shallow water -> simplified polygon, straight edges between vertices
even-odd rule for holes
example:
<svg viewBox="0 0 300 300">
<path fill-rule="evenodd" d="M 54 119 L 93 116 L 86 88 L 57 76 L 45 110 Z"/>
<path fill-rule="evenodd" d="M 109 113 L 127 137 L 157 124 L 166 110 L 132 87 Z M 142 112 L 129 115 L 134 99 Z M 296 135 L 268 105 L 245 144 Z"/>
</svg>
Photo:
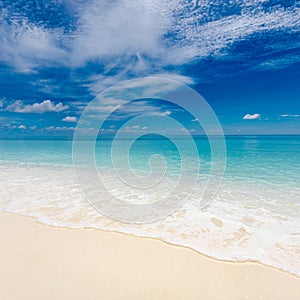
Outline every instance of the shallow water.
<svg viewBox="0 0 300 300">
<path fill-rule="evenodd" d="M 0 210 L 31 216 L 38 221 L 49 225 L 76 228 L 95 228 L 118 231 L 135 235 L 159 238 L 171 243 L 192 248 L 202 253 L 219 259 L 235 261 L 256 261 L 300 275 L 300 186 L 299 182 L 300 168 L 300 136 L 253 137 L 228 137 L 226 141 L 227 145 L 227 166 L 223 182 L 216 195 L 204 208 L 200 208 L 198 194 L 194 193 L 189 201 L 175 213 L 161 220 L 145 224 L 125 224 L 111 219 L 98 212 L 86 199 L 77 184 L 72 167 L 72 141 L 0 141 Z M 150 169 L 148 161 L 152 154 L 162 154 L 168 167 L 166 174 L 167 180 L 177 180 L 176 176 L 180 168 L 180 155 L 187 157 L 188 166 L 194 167 L 194 157 L 188 157 L 189 153 L 188 149 L 178 152 L 172 143 L 167 140 L 140 140 L 130 151 L 130 164 L 137 174 L 146 174 Z M 96 149 L 96 162 L 101 168 L 101 176 L 116 196 L 131 201 L 154 201 L 164 195 L 167 185 L 151 189 L 151 193 L 139 192 L 135 194 L 123 188 L 112 168 L 112 162 L 109 158 L 111 141 L 98 141 Z M 202 184 L 208 177 L 211 164 L 211 153 L 206 139 L 201 138 L 196 140 L 200 161 L 199 191 L 203 188 Z M 125 160 L 127 154 L 120 151 L 120 158 L 123 154 Z M 192 169 L 191 176 L 196 175 Z"/>
</svg>

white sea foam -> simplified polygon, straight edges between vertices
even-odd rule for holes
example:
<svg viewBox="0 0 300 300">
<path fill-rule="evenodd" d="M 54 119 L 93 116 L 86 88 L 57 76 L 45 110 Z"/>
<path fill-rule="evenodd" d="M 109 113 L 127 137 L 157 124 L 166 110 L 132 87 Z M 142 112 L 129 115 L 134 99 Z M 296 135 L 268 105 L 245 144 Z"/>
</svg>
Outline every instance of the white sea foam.
<svg viewBox="0 0 300 300">
<path fill-rule="evenodd" d="M 203 209 L 199 209 L 196 196 L 176 213 L 162 220 L 153 223 L 134 225 L 120 223 L 104 216 L 94 209 L 84 197 L 78 187 L 71 167 L 43 166 L 15 163 L 0 163 L 0 210 L 34 217 L 38 221 L 48 225 L 75 228 L 94 228 L 121 232 L 138 236 L 157 238 L 178 245 L 189 247 L 204 254 L 221 260 L 238 261 L 256 261 L 285 270 L 296 275 L 300 276 L 300 233 L 299 202 L 300 188 L 287 189 L 279 186 L 275 188 L 264 184 L 254 184 L 239 182 L 225 181 L 219 191 L 216 199 Z M 115 192 L 122 193 L 116 185 Z"/>
</svg>

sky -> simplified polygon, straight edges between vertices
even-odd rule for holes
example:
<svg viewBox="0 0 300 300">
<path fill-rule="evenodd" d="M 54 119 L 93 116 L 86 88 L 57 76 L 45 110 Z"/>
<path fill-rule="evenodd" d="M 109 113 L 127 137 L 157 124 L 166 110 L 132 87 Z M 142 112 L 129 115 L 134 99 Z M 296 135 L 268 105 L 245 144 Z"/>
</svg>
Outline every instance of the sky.
<svg viewBox="0 0 300 300">
<path fill-rule="evenodd" d="M 226 135 L 281 134 L 300 134 L 300 0 L 225 0 L 221 1 L 147 0 L 19 0 L 13 1 L 1 0 L 0 8 L 0 138 L 55 137 L 71 137 L 82 112 L 89 102 L 106 89 L 125 80 L 151 76 L 173 79 L 191 87 L 203 96 L 215 112 Z M 193 119 L 176 108 L 159 101 L 144 101 L 140 105 L 115 112 L 115 118 L 106 124 L 105 132 L 114 132 L 131 117 L 145 112 L 174 118 L 183 123 L 191 134 L 201 134 Z M 127 132 L 147 131 L 147 125 L 131 122 Z M 165 125 L 158 120 L 157 127 Z"/>
</svg>

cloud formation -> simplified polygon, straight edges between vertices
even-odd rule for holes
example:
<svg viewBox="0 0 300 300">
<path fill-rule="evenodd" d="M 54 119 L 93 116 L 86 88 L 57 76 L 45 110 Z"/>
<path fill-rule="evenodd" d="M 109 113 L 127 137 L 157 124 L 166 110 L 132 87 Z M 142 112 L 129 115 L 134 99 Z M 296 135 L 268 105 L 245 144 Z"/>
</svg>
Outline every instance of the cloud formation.
<svg viewBox="0 0 300 300">
<path fill-rule="evenodd" d="M 62 26 L 59 22 L 34 20 L 30 17 L 31 11 L 27 8 L 16 18 L 13 9 L 9 6 L 1 11 L 0 32 L 2 39 L 0 45 L 0 61 L 12 66 L 19 72 L 31 72 L 41 67 L 54 66 L 67 66 L 71 68 L 75 68 L 83 66 L 90 62 L 101 62 L 104 66 L 103 73 L 107 73 L 116 68 L 122 71 L 140 75 L 146 72 L 154 74 L 163 71 L 165 67 L 185 64 L 209 57 L 218 57 L 222 59 L 235 43 L 246 40 L 254 35 L 280 31 L 287 34 L 299 32 L 300 20 L 299 10 L 295 5 L 285 6 L 280 2 L 275 6 L 264 1 L 248 0 L 228 1 L 193 1 L 171 0 L 167 1 L 153 0 L 138 1 L 134 0 L 94 0 L 90 1 L 78 2 L 74 6 L 71 1 L 67 1 L 65 14 L 72 26 Z M 269 47 L 276 52 L 280 51 L 280 44 L 276 44 L 273 40 Z M 273 67 L 276 62 L 260 62 L 263 67 Z M 296 47 L 297 43 L 292 39 L 286 47 Z M 48 6 L 62 5 L 56 1 Z M 14 21 L 10 22 L 13 14 Z M 299 61 L 298 55 L 294 60 Z M 280 57 L 281 63 L 285 58 Z M 59 7 L 61 12 L 64 7 Z M 47 10 L 44 6 L 41 10 Z"/>
<path fill-rule="evenodd" d="M 66 116 L 66 117 L 62 119 L 62 121 L 67 122 L 77 122 L 77 117 L 73 116 Z"/>
<path fill-rule="evenodd" d="M 59 40 L 62 36 L 58 30 L 51 30 L 47 29 L 43 26 L 35 24 L 29 21 L 28 18 L 24 17 L 14 20 L 14 22 L 7 22 L 4 14 L 8 14 L 5 10 L 0 13 L 0 36 L 2 37 L 0 47 L 1 52 L 0 56 L 0 60 L 5 63 L 14 67 L 18 71 L 24 73 L 29 73 L 34 71 L 34 69 L 49 64 L 56 65 L 58 64 L 63 65 L 67 58 L 67 52 L 59 44 Z"/>
<path fill-rule="evenodd" d="M 251 120 L 260 119 L 261 117 L 261 115 L 257 113 L 253 114 L 246 114 L 243 118 L 243 120 Z"/>
<path fill-rule="evenodd" d="M 170 0 L 166 1 L 156 0 L 99 0 L 25 1 L 17 0 L 0 2 L 0 72 L 5 75 L 0 104 L 0 111 L 9 118 L 13 118 L 17 128 L 19 124 L 26 124 L 28 132 L 33 123 L 42 129 L 45 125 L 38 114 L 26 116 L 20 114 L 55 112 L 48 116 L 52 126 L 73 126 L 82 111 L 93 97 L 108 87 L 129 79 L 146 76 L 170 78 L 192 86 L 200 92 L 205 91 L 203 84 L 212 80 L 246 73 L 282 69 L 288 66 L 297 67 L 296 63 L 300 61 L 299 49 L 300 13 L 298 2 L 281 0 L 272 1 L 264 0 L 206 1 Z M 119 121 L 144 113 L 150 113 L 157 116 L 168 116 L 172 110 L 172 117 L 177 117 L 177 112 L 159 103 L 142 103 L 122 108 L 124 102 L 113 95 L 103 102 L 96 115 L 116 109 L 109 120 Z M 297 114 L 284 114 L 280 116 L 278 112 L 270 109 L 267 114 L 277 116 L 279 120 L 289 119 L 287 123 L 297 122 Z M 154 87 L 158 95 L 172 87 L 167 85 Z M 286 95 L 289 99 L 279 111 L 286 112 L 294 96 Z M 259 114 L 246 114 L 243 120 L 259 120 Z M 143 92 L 139 95 L 147 98 L 148 90 L 142 86 L 131 87 Z M 44 100 L 40 99 L 65 99 L 61 103 Z M 263 106 L 253 104 L 253 107 L 260 107 L 261 112 L 265 111 Z M 230 115 L 239 115 L 241 111 L 237 110 Z M 6 111 L 19 112 L 17 116 Z M 288 94 L 292 94 L 293 90 L 289 88 Z M 196 126 L 197 119 L 191 120 Z M 24 123 L 27 116 L 31 119 Z M 291 73 L 291 78 L 298 78 Z M 242 106 L 247 99 L 240 102 Z M 215 102 L 213 97 L 208 101 Z M 219 110 L 223 115 L 227 112 Z M 219 104 L 216 100 L 216 110 Z M 254 82 L 259 79 L 253 77 Z"/>
<path fill-rule="evenodd" d="M 284 118 L 288 117 L 295 118 L 300 117 L 300 115 L 298 114 L 281 114 L 280 117 L 286 117 Z"/>
<path fill-rule="evenodd" d="M 24 105 L 22 101 L 18 100 L 13 103 L 7 106 L 6 110 L 13 112 L 22 113 L 36 113 L 41 114 L 47 112 L 60 112 L 65 110 L 69 108 L 69 106 L 68 105 L 64 105 L 61 103 L 56 104 L 54 103 L 50 100 L 44 100 L 43 102 L 39 103 L 35 103 L 31 105 Z"/>
<path fill-rule="evenodd" d="M 45 131 L 56 132 L 72 131 L 76 130 L 75 129 L 75 127 L 57 126 L 51 126 L 41 129 Z"/>
</svg>

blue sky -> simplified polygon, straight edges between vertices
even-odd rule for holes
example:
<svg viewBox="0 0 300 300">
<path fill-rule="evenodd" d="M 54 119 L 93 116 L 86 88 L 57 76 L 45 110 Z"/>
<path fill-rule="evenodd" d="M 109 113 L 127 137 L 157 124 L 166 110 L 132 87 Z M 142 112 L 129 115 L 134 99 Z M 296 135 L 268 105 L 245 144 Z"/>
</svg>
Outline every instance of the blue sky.
<svg viewBox="0 0 300 300">
<path fill-rule="evenodd" d="M 0 137 L 72 136 L 76 122 L 85 106 L 101 91 L 124 80 L 148 76 L 159 76 L 175 79 L 190 86 L 202 94 L 214 110 L 227 134 L 300 134 L 300 1 L 290 0 L 183 1 L 175 0 L 162 1 L 156 0 L 141 1 L 131 0 L 98 1 L 68 0 L 23 1 L 1 1 L 0 6 L 0 83 L 1 87 L 0 102 Z M 168 114 L 182 122 L 194 134 L 199 133 L 192 119 L 187 120 L 185 115 L 163 104 L 149 101 L 142 109 L 163 115 Z M 126 121 L 128 112 L 109 126 L 111 133 Z M 146 126 L 130 125 L 128 130 L 144 130 Z"/>
</svg>

